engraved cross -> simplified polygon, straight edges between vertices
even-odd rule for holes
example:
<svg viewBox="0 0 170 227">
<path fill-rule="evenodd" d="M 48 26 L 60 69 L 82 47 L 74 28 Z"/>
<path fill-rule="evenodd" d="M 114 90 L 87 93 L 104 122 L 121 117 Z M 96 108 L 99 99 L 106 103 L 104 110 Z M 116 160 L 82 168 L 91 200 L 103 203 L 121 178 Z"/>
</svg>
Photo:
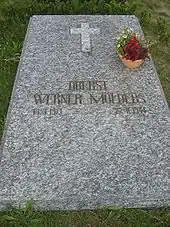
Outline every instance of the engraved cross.
<svg viewBox="0 0 170 227">
<path fill-rule="evenodd" d="M 84 52 L 89 52 L 91 51 L 91 47 L 90 36 L 92 34 L 100 34 L 100 29 L 98 28 L 91 28 L 89 27 L 89 23 L 81 23 L 81 28 L 71 28 L 71 34 L 81 34 L 81 38 L 82 50 Z"/>
</svg>

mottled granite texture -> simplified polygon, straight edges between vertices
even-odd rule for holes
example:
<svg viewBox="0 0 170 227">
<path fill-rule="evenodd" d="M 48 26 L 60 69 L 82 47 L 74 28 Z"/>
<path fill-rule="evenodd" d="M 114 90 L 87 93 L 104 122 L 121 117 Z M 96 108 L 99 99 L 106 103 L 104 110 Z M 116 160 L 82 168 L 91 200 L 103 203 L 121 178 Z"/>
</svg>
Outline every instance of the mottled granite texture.
<svg viewBox="0 0 170 227">
<path fill-rule="evenodd" d="M 22 55 L 17 74 L 7 117 L 2 144 L 0 175 L 0 208 L 5 209 L 12 205 L 17 207 L 21 203 L 30 199 L 34 200 L 36 209 L 47 209 L 51 210 L 60 209 L 72 210 L 94 208 L 105 206 L 126 207 L 149 207 L 170 205 L 170 184 L 168 172 L 170 168 L 169 158 L 170 150 L 170 115 L 166 100 L 152 60 L 146 60 L 142 67 L 132 70 L 126 70 L 118 58 L 114 46 L 116 37 L 123 28 L 127 26 L 133 27 L 135 31 L 143 34 L 136 16 L 123 16 L 57 15 L 55 16 L 35 16 L 31 18 Z M 92 29 L 92 33 L 81 35 L 75 29 L 84 26 L 84 30 Z M 43 103 L 39 104 L 40 98 Z"/>
</svg>

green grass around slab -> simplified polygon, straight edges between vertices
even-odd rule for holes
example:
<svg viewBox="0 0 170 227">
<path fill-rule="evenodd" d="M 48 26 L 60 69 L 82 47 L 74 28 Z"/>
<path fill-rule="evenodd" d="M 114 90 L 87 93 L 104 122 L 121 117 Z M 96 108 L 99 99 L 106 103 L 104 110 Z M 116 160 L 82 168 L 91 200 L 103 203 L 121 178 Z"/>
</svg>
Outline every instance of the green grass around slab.
<svg viewBox="0 0 170 227">
<path fill-rule="evenodd" d="M 162 85 L 167 101 L 170 107 L 170 63 L 169 65 L 170 59 L 170 5 L 170 1 L 168 0 L 163 0 L 159 1 L 155 0 L 132 0 L 128 2 L 134 2 L 138 5 L 137 9 L 135 13 L 139 18 L 142 25 L 143 30 L 147 39 L 155 41 L 155 44 L 151 50 L 151 53 Z M 161 16 L 163 11 L 165 11 L 166 15 L 167 16 Z M 165 10 L 166 7 L 166 12 Z"/>
<path fill-rule="evenodd" d="M 34 211 L 31 201 L 27 201 L 25 209 L 16 210 L 12 210 L 7 212 L 0 212 L 0 226 L 3 227 L 60 227 L 58 226 L 65 227 L 125 227 L 168 227 L 170 222 L 170 209 L 166 208 L 145 210 L 147 209 L 110 209 L 112 208 L 84 211 L 73 211 L 67 212 L 69 211 L 38 212 Z"/>
<path fill-rule="evenodd" d="M 151 51 L 167 100 L 170 104 L 170 47 L 169 41 L 170 31 L 170 0 L 164 0 L 160 1 L 154 0 L 129 0 L 127 5 L 116 4 L 113 0 L 96 0 L 86 1 L 70 0 L 58 1 L 54 4 L 44 0 L 0 0 L 0 138 L 1 138 L 9 102 L 14 81 L 21 51 L 29 19 L 33 14 L 124 14 L 136 14 L 139 18 L 146 37 L 152 39 L 156 42 Z M 118 227 L 125 226 L 136 227 L 145 226 L 150 227 L 155 226 L 159 227 L 170 226 L 170 208 L 152 209 L 121 209 L 119 210 L 107 209 L 91 211 L 67 212 L 35 212 L 29 205 L 27 210 L 0 212 L 0 227 L 16 227 L 25 226 L 30 227 L 34 226 L 39 227 L 67 226 L 82 227 L 86 226 L 89 227 L 111 226 Z M 160 16 L 164 20 L 158 20 Z"/>
</svg>

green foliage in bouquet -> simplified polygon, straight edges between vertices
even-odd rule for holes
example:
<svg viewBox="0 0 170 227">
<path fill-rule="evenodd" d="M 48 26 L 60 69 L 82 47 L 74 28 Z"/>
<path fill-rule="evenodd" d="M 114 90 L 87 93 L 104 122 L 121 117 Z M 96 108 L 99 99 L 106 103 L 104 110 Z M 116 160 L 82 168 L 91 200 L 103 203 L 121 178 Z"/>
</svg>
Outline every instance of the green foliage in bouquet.
<svg viewBox="0 0 170 227">
<path fill-rule="evenodd" d="M 142 39 L 140 35 L 136 33 L 131 29 L 129 28 L 125 28 L 122 33 L 116 40 L 116 49 L 117 53 L 124 57 L 125 59 L 134 61 L 142 59 L 144 60 L 145 58 L 149 57 L 148 47 L 144 39 Z"/>
</svg>

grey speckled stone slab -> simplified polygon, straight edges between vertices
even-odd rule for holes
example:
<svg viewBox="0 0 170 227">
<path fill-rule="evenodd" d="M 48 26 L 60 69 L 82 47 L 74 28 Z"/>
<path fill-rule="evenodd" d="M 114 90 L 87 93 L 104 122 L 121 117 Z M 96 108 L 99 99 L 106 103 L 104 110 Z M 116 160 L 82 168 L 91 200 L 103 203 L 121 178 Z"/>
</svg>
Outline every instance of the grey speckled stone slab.
<svg viewBox="0 0 170 227">
<path fill-rule="evenodd" d="M 170 150 L 170 115 L 166 100 L 152 60 L 146 60 L 142 67 L 132 70 L 126 70 L 115 52 L 115 39 L 125 26 L 132 27 L 135 31 L 143 34 L 137 18 L 133 16 L 125 16 L 57 15 L 55 16 L 35 16 L 31 18 L 9 108 L 2 144 L 0 179 L 0 208 L 5 209 L 11 205 L 16 206 L 28 199 L 34 200 L 36 209 L 67 209 L 72 210 L 94 208 L 105 206 L 126 207 L 149 207 L 170 205 L 170 184 L 168 172 L 170 168 L 169 158 Z"/>
</svg>

